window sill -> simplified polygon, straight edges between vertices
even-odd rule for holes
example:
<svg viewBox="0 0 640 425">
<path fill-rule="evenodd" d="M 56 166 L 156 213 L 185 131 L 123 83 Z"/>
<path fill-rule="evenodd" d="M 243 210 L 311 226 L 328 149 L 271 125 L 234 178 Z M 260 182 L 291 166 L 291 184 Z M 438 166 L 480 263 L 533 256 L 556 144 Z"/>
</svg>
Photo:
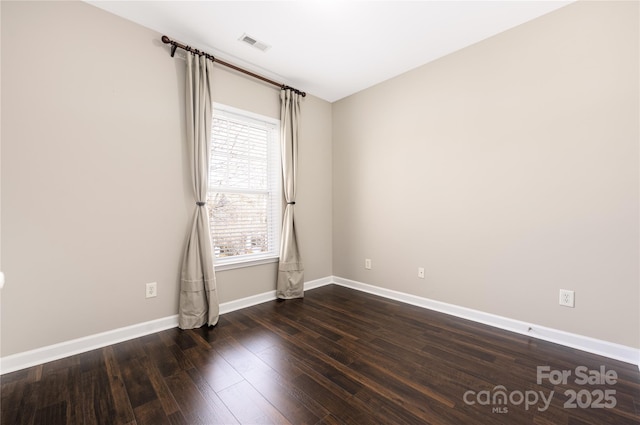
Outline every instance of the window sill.
<svg viewBox="0 0 640 425">
<path fill-rule="evenodd" d="M 276 263 L 279 261 L 279 257 L 270 257 L 268 258 L 251 259 L 239 260 L 234 262 L 222 263 L 223 264 L 217 263 L 214 259 L 214 265 L 215 271 L 222 271 L 235 269 L 255 266 L 272 263 Z"/>
</svg>

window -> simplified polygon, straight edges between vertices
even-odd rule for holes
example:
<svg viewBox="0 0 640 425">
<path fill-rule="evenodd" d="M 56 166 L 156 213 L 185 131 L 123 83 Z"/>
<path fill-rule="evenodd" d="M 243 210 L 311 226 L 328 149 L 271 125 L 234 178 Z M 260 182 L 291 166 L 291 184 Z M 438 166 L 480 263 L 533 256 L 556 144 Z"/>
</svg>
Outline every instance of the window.
<svg viewBox="0 0 640 425">
<path fill-rule="evenodd" d="M 208 201 L 212 240 L 217 265 L 242 264 L 276 259 L 279 254 L 281 219 L 281 173 L 279 140 L 279 121 L 215 103 L 213 112 Z"/>
</svg>

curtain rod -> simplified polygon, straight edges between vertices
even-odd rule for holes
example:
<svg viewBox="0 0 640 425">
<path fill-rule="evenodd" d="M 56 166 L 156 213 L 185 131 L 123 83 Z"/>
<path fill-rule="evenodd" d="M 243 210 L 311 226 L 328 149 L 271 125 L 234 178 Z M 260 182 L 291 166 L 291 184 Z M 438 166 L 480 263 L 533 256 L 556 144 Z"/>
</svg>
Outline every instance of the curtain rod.
<svg viewBox="0 0 640 425">
<path fill-rule="evenodd" d="M 257 74 L 216 58 L 212 55 L 185 45 L 171 39 L 164 34 L 161 39 L 163 43 L 171 45 L 171 56 L 173 57 L 177 48 L 179 48 L 205 57 L 215 62 L 240 72 L 278 87 L 282 89 L 291 89 L 305 98 L 306 93 L 289 86 L 279 83 Z"/>
</svg>

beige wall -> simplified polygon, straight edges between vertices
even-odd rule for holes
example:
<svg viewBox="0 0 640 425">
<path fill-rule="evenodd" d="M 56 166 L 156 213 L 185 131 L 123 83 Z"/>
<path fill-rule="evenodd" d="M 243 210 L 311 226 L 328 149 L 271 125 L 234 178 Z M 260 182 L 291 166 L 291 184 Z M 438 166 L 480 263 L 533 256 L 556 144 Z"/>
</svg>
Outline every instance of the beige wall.
<svg viewBox="0 0 640 425">
<path fill-rule="evenodd" d="M 183 95 L 184 61 L 170 58 L 159 34 L 81 2 L 8 2 L 2 1 L 2 191 L 2 265 L 9 281 L 2 294 L 2 356 L 167 316 L 177 314 L 179 264 L 193 208 L 184 145 Z M 307 267 L 307 281 L 331 275 L 331 104 L 308 95 L 303 104 L 304 121 L 301 131 L 298 220 L 302 251 Z M 279 92 L 272 87 L 217 67 L 214 93 L 215 101 L 274 117 L 279 115 Z M 275 264 L 217 273 L 221 303 L 275 289 Z M 144 299 L 144 283 L 158 281 L 158 298 Z"/>
<path fill-rule="evenodd" d="M 334 275 L 634 347 L 640 347 L 639 302 L 639 166 L 638 161 L 639 121 L 639 39 L 637 2 L 579 2 L 333 104 Z M 558 306 L 559 288 L 576 290 L 576 309 Z M 426 279 L 417 279 L 417 267 L 426 268 Z M 365 258 L 373 259 L 373 270 L 363 268 Z"/>
</svg>

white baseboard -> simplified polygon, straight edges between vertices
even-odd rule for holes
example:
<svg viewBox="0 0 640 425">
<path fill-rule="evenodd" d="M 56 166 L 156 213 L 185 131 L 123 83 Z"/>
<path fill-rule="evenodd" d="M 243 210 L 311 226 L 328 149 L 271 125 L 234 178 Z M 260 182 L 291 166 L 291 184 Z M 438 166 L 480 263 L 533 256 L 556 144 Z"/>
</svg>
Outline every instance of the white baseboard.
<svg viewBox="0 0 640 425">
<path fill-rule="evenodd" d="M 219 305 L 221 315 L 231 312 L 266 302 L 276 299 L 276 291 L 274 290 L 259 294 L 258 294 L 244 298 L 223 303 Z"/>
<path fill-rule="evenodd" d="M 330 276 L 305 283 L 305 290 L 309 290 L 333 283 L 342 286 L 466 319 L 525 335 L 567 346 L 640 366 L 640 349 L 635 348 L 516 320 L 430 299 L 334 276 Z M 178 315 L 163 318 L 108 331 L 0 358 L 0 374 L 8 373 L 121 342 L 168 329 L 178 327 Z M 276 290 L 220 304 L 220 315 L 276 299 Z"/>
<path fill-rule="evenodd" d="M 305 291 L 317 288 L 323 286 L 335 283 L 335 277 L 333 276 L 329 276 L 327 277 L 308 282 L 305 282 Z"/>
<path fill-rule="evenodd" d="M 0 358 L 0 374 L 8 373 L 59 359 L 132 339 L 178 326 L 178 315 L 168 317 L 141 323 L 96 334 L 51 345 L 20 353 Z"/>
<path fill-rule="evenodd" d="M 28 351 L 7 356 L 0 358 L 0 374 L 4 374 L 56 360 L 132 339 L 168 329 L 178 327 L 178 315 L 171 316 L 116 329 L 43 347 Z M 276 290 L 220 304 L 220 314 L 225 314 L 230 312 L 276 299 Z M 305 282 L 305 290 L 316 288 L 333 282 L 332 276 L 320 279 Z"/>
<path fill-rule="evenodd" d="M 640 366 L 640 349 L 635 348 L 542 326 L 463 307 L 409 294 L 334 276 L 333 282 L 339 285 L 417 306 L 506 330 L 603 356 Z"/>
<path fill-rule="evenodd" d="M 274 290 L 240 299 L 220 304 L 220 314 L 225 314 L 237 310 L 245 308 L 276 299 L 276 291 Z M 333 277 L 329 276 L 324 278 L 318 279 L 304 283 L 304 291 L 334 283 Z"/>
</svg>

